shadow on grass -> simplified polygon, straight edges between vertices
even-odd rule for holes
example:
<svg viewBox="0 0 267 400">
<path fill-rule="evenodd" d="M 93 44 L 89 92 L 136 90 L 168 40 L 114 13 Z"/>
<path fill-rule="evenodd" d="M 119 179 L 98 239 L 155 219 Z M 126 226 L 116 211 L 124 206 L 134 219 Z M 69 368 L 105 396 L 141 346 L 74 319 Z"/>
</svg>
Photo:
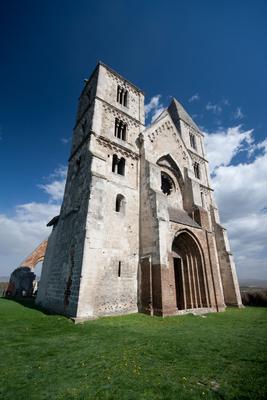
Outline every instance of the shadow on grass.
<svg viewBox="0 0 267 400">
<path fill-rule="evenodd" d="M 27 308 L 36 310 L 46 315 L 56 315 L 59 314 L 54 312 L 43 308 L 35 303 L 35 298 L 33 297 L 2 297 L 6 300 L 17 303 Z"/>
</svg>

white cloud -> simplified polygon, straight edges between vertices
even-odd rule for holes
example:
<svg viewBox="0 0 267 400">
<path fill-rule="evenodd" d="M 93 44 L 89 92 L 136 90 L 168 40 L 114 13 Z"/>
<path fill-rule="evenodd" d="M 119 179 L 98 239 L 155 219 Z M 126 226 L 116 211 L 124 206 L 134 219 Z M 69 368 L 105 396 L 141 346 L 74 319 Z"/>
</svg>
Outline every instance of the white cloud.
<svg viewBox="0 0 267 400">
<path fill-rule="evenodd" d="M 205 145 L 206 150 L 210 164 L 210 167 L 212 171 L 220 166 L 225 166 L 229 165 L 234 156 L 239 152 L 245 150 L 252 149 L 253 144 L 253 140 L 252 136 L 253 130 L 243 131 L 241 125 L 236 126 L 228 128 L 224 130 L 220 129 L 213 133 L 204 133 L 206 138 Z"/>
<path fill-rule="evenodd" d="M 190 102 L 190 103 L 194 101 L 198 101 L 200 98 L 199 94 L 197 93 L 196 93 L 190 97 L 188 101 Z"/>
<path fill-rule="evenodd" d="M 61 166 L 52 174 L 51 174 L 49 178 L 50 182 L 46 184 L 39 184 L 38 187 L 40 188 L 50 196 L 50 201 L 54 201 L 57 202 L 61 200 L 63 198 L 65 186 L 65 181 L 67 172 L 67 168 L 62 166 Z"/>
<path fill-rule="evenodd" d="M 151 122 L 152 122 L 164 111 L 164 107 L 162 103 L 161 102 L 161 95 L 157 95 L 152 97 L 149 103 L 145 105 L 145 114 L 147 119 L 150 115 Z"/>
<path fill-rule="evenodd" d="M 221 114 L 222 110 L 222 107 L 218 104 L 212 104 L 210 101 L 206 106 L 206 110 L 211 112 L 217 115 Z"/>
<path fill-rule="evenodd" d="M 267 153 L 267 137 L 266 139 L 256 145 L 257 149 L 262 149 L 266 151 Z"/>
<path fill-rule="evenodd" d="M 234 119 L 235 119 L 239 120 L 244 118 L 244 115 L 241 109 L 241 107 L 237 107 L 237 108 L 234 113 Z"/>
<path fill-rule="evenodd" d="M 56 215 L 58 215 L 63 194 L 66 175 L 66 167 L 60 167 L 52 174 L 47 178 L 50 182 L 46 185 L 39 185 L 48 195 L 48 201 L 43 203 L 32 202 L 16 206 L 13 215 L 9 216 L 4 214 L 0 214 L 0 276 L 9 275 L 27 256 L 43 240 L 48 237 L 51 229 L 45 225 Z"/>
<path fill-rule="evenodd" d="M 253 130 L 243 131 L 239 125 L 216 133 L 206 134 L 206 146 L 208 154 L 208 158 L 212 161 L 211 165 L 213 173 L 212 183 L 215 190 L 215 197 L 217 201 L 223 225 L 227 228 L 237 267 L 239 277 L 244 278 L 261 278 L 267 279 L 267 250 L 266 246 L 267 230 L 267 215 L 266 211 L 267 203 L 267 138 L 262 142 L 257 144 L 253 144 Z M 261 150 L 253 159 L 236 165 L 231 165 L 231 161 L 236 154 L 246 149 L 249 154 L 256 149 Z"/>
</svg>

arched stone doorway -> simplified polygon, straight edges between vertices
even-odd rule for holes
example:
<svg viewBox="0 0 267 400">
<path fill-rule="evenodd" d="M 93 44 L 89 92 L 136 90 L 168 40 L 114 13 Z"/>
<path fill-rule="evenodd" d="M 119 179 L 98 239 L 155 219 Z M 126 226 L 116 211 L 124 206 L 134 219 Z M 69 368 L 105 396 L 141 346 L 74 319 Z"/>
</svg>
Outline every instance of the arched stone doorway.
<svg viewBox="0 0 267 400">
<path fill-rule="evenodd" d="M 202 250 L 193 235 L 185 231 L 183 231 L 177 235 L 174 239 L 172 247 L 173 260 L 174 276 L 176 295 L 176 302 L 178 310 L 183 310 L 210 307 L 209 295 L 206 274 L 204 259 L 202 254 Z"/>
</svg>

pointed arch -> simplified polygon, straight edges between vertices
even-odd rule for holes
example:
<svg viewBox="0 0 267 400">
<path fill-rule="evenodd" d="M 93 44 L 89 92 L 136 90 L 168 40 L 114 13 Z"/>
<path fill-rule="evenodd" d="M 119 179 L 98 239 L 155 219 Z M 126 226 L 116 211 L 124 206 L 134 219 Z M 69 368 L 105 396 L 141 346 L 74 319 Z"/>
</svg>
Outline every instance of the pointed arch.
<svg viewBox="0 0 267 400">
<path fill-rule="evenodd" d="M 183 208 L 185 208 L 185 184 L 183 176 L 180 169 L 177 164 L 173 157 L 169 154 L 164 154 L 166 155 L 163 155 L 158 159 L 157 164 L 161 169 L 162 171 L 166 173 L 166 174 L 171 173 L 170 176 L 174 176 L 173 177 L 176 182 L 176 187 L 179 187 L 179 189 L 181 193 L 181 200 L 183 204 Z"/>
<path fill-rule="evenodd" d="M 173 157 L 169 154 L 165 154 L 158 159 L 157 164 L 158 165 L 169 170 L 174 174 L 179 184 L 182 189 L 184 186 L 184 179 L 180 169 L 177 164 Z"/>
</svg>

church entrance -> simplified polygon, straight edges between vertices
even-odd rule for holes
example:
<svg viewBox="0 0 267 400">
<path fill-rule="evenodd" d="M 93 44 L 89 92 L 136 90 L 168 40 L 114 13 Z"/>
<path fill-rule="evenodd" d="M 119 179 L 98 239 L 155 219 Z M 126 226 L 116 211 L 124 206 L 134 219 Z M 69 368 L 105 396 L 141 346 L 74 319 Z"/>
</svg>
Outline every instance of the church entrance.
<svg viewBox="0 0 267 400">
<path fill-rule="evenodd" d="M 209 307 L 210 305 L 206 275 L 205 267 L 202 254 L 198 244 L 192 235 L 186 232 L 183 232 L 174 239 L 172 248 L 173 254 L 173 262 L 176 297 L 176 302 L 178 310 L 182 310 L 200 308 Z"/>
</svg>

